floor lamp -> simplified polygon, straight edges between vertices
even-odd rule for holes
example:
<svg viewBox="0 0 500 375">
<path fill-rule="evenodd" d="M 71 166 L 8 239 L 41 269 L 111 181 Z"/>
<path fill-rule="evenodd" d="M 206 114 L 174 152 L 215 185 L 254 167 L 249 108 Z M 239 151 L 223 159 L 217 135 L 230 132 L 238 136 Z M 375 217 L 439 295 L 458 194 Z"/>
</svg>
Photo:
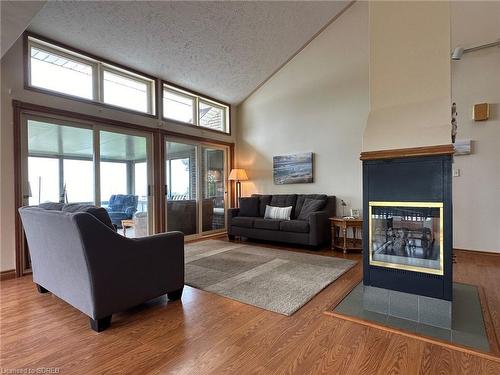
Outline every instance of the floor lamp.
<svg viewBox="0 0 500 375">
<path fill-rule="evenodd" d="M 239 206 L 239 199 L 241 196 L 241 182 L 239 181 L 244 181 L 248 180 L 248 177 L 244 169 L 232 169 L 231 171 L 228 179 L 231 181 L 236 181 L 236 208 L 240 207 Z"/>
</svg>

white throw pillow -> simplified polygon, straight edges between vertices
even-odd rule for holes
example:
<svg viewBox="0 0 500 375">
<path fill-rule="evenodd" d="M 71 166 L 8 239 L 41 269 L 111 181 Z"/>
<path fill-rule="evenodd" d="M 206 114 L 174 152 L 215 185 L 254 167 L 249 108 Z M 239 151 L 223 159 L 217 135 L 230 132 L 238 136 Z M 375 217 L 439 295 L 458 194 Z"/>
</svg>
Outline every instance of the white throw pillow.
<svg viewBox="0 0 500 375">
<path fill-rule="evenodd" d="M 290 220 L 291 212 L 293 207 L 292 206 L 286 207 L 277 207 L 266 205 L 266 208 L 264 218 L 267 219 L 273 219 Z"/>
</svg>

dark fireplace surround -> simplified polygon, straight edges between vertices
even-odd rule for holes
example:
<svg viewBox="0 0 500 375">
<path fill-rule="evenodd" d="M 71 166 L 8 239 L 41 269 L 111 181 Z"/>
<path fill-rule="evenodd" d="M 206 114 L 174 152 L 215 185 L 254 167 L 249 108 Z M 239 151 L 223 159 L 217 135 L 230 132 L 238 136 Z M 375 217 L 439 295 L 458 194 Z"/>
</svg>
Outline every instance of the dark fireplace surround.
<svg viewBox="0 0 500 375">
<path fill-rule="evenodd" d="M 363 205 L 364 219 L 363 244 L 363 285 L 388 289 L 451 301 L 452 295 L 452 151 L 448 150 L 442 154 L 399 156 L 381 156 L 380 152 L 362 154 L 363 166 Z M 420 267 L 401 266 L 401 262 L 429 262 L 439 268 L 427 272 Z M 373 222 L 386 223 L 384 229 L 376 228 L 379 241 L 371 241 L 375 236 L 374 229 L 370 230 L 370 212 Z M 376 256 L 385 259 L 397 259 L 396 264 L 373 261 Z M 439 208 L 419 208 L 419 205 Z M 390 208 L 379 208 L 387 203 Z M 426 258 L 428 253 L 431 260 L 417 258 Z M 443 216 L 438 218 L 438 212 Z"/>
</svg>

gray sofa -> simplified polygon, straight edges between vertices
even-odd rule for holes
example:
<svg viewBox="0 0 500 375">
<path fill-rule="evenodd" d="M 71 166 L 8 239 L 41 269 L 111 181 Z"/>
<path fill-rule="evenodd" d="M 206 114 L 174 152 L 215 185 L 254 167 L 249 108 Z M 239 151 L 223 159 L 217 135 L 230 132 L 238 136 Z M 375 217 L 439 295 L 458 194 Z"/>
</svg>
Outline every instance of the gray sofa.
<svg viewBox="0 0 500 375">
<path fill-rule="evenodd" d="M 255 194 L 251 197 L 257 197 L 259 201 L 258 215 L 250 216 L 241 213 L 239 208 L 233 208 L 228 210 L 228 237 L 232 241 L 236 236 L 264 240 L 296 244 L 312 246 L 316 247 L 322 245 L 330 240 L 330 235 L 329 217 L 335 216 L 336 208 L 336 200 L 335 196 L 329 196 L 322 194 L 308 194 L 268 195 L 261 195 Z M 264 219 L 266 205 L 282 207 L 292 206 L 291 220 Z M 319 211 L 313 212 L 308 216 L 307 220 L 299 220 L 299 215 L 306 199 L 317 200 L 324 200 L 324 205 Z"/>
<path fill-rule="evenodd" d="M 110 326 L 112 314 L 119 312 L 165 294 L 172 300 L 181 298 L 184 284 L 184 235 L 179 232 L 172 232 L 134 239 L 125 238 L 116 232 L 109 217 L 104 209 L 91 206 L 64 211 L 64 207 L 54 204 L 48 209 L 37 207 L 22 207 L 19 211 L 26 235 L 32 264 L 33 278 L 40 293 L 51 292 L 90 317 L 91 328 L 99 332 Z"/>
</svg>

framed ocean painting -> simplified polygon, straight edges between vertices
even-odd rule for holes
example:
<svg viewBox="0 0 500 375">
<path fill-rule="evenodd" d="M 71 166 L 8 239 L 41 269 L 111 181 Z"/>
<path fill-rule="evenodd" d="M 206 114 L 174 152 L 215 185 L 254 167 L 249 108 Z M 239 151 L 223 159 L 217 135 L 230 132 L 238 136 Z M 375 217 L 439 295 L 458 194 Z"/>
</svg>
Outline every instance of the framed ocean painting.
<svg viewBox="0 0 500 375">
<path fill-rule="evenodd" d="M 313 155 L 312 151 L 307 153 L 302 153 L 280 156 L 273 156 L 273 172 L 274 184 L 280 185 L 284 184 L 307 183 L 313 183 Z"/>
</svg>

